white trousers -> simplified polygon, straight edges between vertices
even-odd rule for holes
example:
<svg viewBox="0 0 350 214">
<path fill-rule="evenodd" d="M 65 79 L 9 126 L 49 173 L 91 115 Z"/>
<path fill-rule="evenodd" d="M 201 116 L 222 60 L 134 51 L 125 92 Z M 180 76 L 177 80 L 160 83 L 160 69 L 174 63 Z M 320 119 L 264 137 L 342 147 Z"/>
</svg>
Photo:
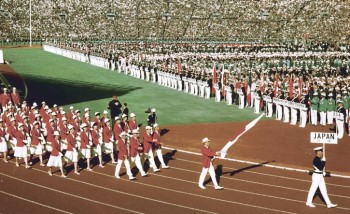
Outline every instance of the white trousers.
<svg viewBox="0 0 350 214">
<path fill-rule="evenodd" d="M 336 126 L 338 135 L 337 133 L 337 135 L 338 139 L 342 139 L 344 134 L 344 121 L 342 120 L 336 120 Z"/>
<path fill-rule="evenodd" d="M 327 205 L 331 204 L 331 202 L 328 196 L 326 187 L 324 178 L 322 174 L 318 174 L 314 173 L 312 176 L 312 182 L 307 198 L 307 203 L 310 204 L 311 204 L 315 193 L 317 189 L 318 188 L 319 188 L 322 195 Z"/>
<path fill-rule="evenodd" d="M 131 161 L 134 162 L 138 170 L 140 171 L 141 175 L 145 175 L 146 174 L 143 168 L 141 163 L 141 159 L 138 153 L 136 156 L 131 158 Z"/>
<path fill-rule="evenodd" d="M 213 166 L 211 162 L 209 168 L 202 168 L 202 171 L 200 175 L 198 184 L 201 186 L 203 186 L 205 179 L 206 176 L 209 170 L 209 174 L 213 183 L 215 187 L 218 186 L 218 183 L 217 183 L 215 171 Z"/>
<path fill-rule="evenodd" d="M 307 126 L 306 125 L 307 119 L 307 111 L 305 110 L 301 110 L 300 113 L 300 125 L 298 126 L 303 127 Z"/>
<path fill-rule="evenodd" d="M 317 125 L 317 110 L 312 110 L 311 108 L 311 124 L 313 125 Z"/>
<path fill-rule="evenodd" d="M 297 121 L 297 109 L 293 108 L 291 108 L 291 125 L 296 125 Z"/>
<path fill-rule="evenodd" d="M 283 114 L 282 113 L 283 111 L 281 110 L 283 110 L 281 105 L 276 105 L 276 120 L 282 120 Z"/>
<path fill-rule="evenodd" d="M 222 92 L 219 90 L 215 89 L 215 102 L 220 102 L 221 100 L 220 93 Z"/>
<path fill-rule="evenodd" d="M 132 175 L 130 165 L 129 160 L 125 159 L 126 160 L 119 160 L 119 158 L 116 166 L 115 175 L 117 177 L 119 177 L 119 175 L 122 163 L 124 162 L 125 168 L 126 168 L 126 172 L 129 177 L 130 178 L 134 176 Z"/>
<path fill-rule="evenodd" d="M 230 92 L 226 92 L 226 95 L 227 105 L 232 105 L 232 93 Z"/>
<path fill-rule="evenodd" d="M 260 99 L 256 99 L 255 97 L 254 101 L 255 99 L 254 103 L 255 101 L 254 106 L 254 112 L 255 114 L 259 114 L 260 112 Z"/>
<path fill-rule="evenodd" d="M 210 98 L 210 92 L 211 88 L 209 87 L 205 87 L 205 98 L 208 99 Z"/>
<path fill-rule="evenodd" d="M 151 149 L 149 152 L 144 154 L 143 162 L 146 160 L 144 159 L 148 159 L 150 163 L 150 167 L 154 169 L 152 170 L 157 170 L 157 167 L 155 163 L 154 158 L 153 152 Z"/>
<path fill-rule="evenodd" d="M 334 112 L 332 111 L 327 111 L 327 124 L 333 124 Z"/>
<path fill-rule="evenodd" d="M 273 111 L 273 106 L 272 102 L 268 102 L 267 105 L 267 111 L 268 113 L 267 117 L 272 117 Z"/>
<path fill-rule="evenodd" d="M 158 159 L 160 162 L 162 167 L 165 167 L 166 165 L 163 158 L 162 151 L 161 149 L 157 149 L 156 152 Z"/>
<path fill-rule="evenodd" d="M 320 112 L 320 124 L 323 126 L 327 125 L 326 124 L 326 112 Z"/>
<path fill-rule="evenodd" d="M 289 112 L 290 113 L 289 107 L 285 106 L 284 106 L 283 110 L 284 108 L 284 121 L 282 121 L 288 123 L 290 118 Z"/>
</svg>

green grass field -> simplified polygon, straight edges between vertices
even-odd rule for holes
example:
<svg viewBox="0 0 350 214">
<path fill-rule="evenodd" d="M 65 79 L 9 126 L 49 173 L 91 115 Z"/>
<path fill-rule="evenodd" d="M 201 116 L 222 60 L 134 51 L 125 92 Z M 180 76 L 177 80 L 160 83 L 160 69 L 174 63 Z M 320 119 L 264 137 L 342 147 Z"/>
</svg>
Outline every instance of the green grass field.
<svg viewBox="0 0 350 214">
<path fill-rule="evenodd" d="M 72 104 L 77 109 L 83 110 L 85 107 L 89 107 L 93 112 L 97 111 L 101 112 L 105 109 L 113 94 L 117 95 L 120 102 L 127 102 L 130 110 L 136 114 L 139 123 L 144 123 L 147 118 L 147 114 L 143 112 L 148 108 L 153 107 L 157 109 L 158 119 L 159 123 L 165 125 L 183 124 L 200 123 L 227 122 L 251 120 L 258 116 L 254 115 L 252 109 L 239 110 L 237 106 L 227 106 L 225 102 L 215 103 L 213 98 L 208 100 L 161 86 L 157 84 L 134 78 L 118 72 L 100 68 L 46 52 L 40 49 L 12 48 L 14 49 L 4 49 L 4 56 L 6 60 L 12 61 L 11 67 L 19 73 L 24 79 L 28 87 L 28 95 L 27 100 L 31 103 L 35 101 L 39 104 L 44 100 L 51 106 L 56 103 L 67 111 Z"/>
</svg>

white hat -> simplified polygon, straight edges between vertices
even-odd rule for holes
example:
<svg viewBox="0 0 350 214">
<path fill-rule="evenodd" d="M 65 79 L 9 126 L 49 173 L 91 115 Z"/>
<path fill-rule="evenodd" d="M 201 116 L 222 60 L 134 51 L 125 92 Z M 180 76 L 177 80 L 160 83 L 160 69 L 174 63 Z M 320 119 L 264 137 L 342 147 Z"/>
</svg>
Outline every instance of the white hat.
<svg viewBox="0 0 350 214">
<path fill-rule="evenodd" d="M 117 116 L 113 119 L 115 119 L 115 121 L 120 120 L 120 118 L 121 117 Z"/>
<path fill-rule="evenodd" d="M 59 136 L 59 134 L 60 136 L 59 131 L 54 131 L 54 135 L 57 136 Z"/>
<path fill-rule="evenodd" d="M 206 136 L 204 139 L 203 137 L 202 143 L 205 143 L 210 142 L 210 141 Z"/>
<path fill-rule="evenodd" d="M 75 113 L 80 113 L 80 110 L 75 110 Z"/>
<path fill-rule="evenodd" d="M 66 113 L 65 111 L 61 111 L 62 116 L 63 114 L 67 114 Z"/>
<path fill-rule="evenodd" d="M 153 126 L 154 128 L 159 127 L 159 126 L 156 122 Z"/>
<path fill-rule="evenodd" d="M 46 104 L 45 100 L 44 102 L 43 100 L 41 104 Z"/>
<path fill-rule="evenodd" d="M 126 114 L 122 114 L 122 118 L 124 118 L 128 116 Z"/>
<path fill-rule="evenodd" d="M 75 108 L 72 106 L 71 105 L 69 109 L 72 110 Z"/>
<path fill-rule="evenodd" d="M 48 108 L 50 107 L 46 105 L 44 108 L 46 110 L 50 109 Z"/>
<path fill-rule="evenodd" d="M 314 95 L 318 95 L 318 92 L 316 91 L 312 94 Z"/>
<path fill-rule="evenodd" d="M 124 132 L 121 132 L 119 136 L 122 137 L 122 136 L 126 136 L 127 134 L 127 133 L 123 131 Z"/>
<path fill-rule="evenodd" d="M 106 123 L 110 121 L 108 118 L 105 118 L 104 121 Z"/>
<path fill-rule="evenodd" d="M 103 114 L 107 114 L 106 115 L 109 113 L 107 112 L 109 111 L 105 110 L 104 109 Z"/>
<path fill-rule="evenodd" d="M 152 107 L 151 112 L 156 112 L 156 110 L 157 109 L 153 108 Z"/>
<path fill-rule="evenodd" d="M 79 118 L 75 115 L 73 115 L 72 119 L 74 119 Z"/>
<path fill-rule="evenodd" d="M 95 122 L 90 122 L 90 126 L 92 127 L 96 125 L 97 127 L 97 123 Z"/>
<path fill-rule="evenodd" d="M 62 111 L 63 111 L 63 107 L 59 107 L 59 110 Z"/>
<path fill-rule="evenodd" d="M 100 113 L 99 112 L 95 112 L 95 116 L 100 115 Z"/>
<path fill-rule="evenodd" d="M 7 88 L 3 88 L 3 91 L 7 91 Z"/>
<path fill-rule="evenodd" d="M 52 122 L 54 122 L 54 119 L 49 119 L 50 124 Z"/>
<path fill-rule="evenodd" d="M 331 93 L 329 93 L 328 96 L 333 96 L 333 94 Z"/>
<path fill-rule="evenodd" d="M 314 151 L 318 151 L 323 150 L 323 147 L 316 147 L 315 146 Z"/>
<path fill-rule="evenodd" d="M 37 107 L 38 106 L 36 102 L 35 101 L 32 105 L 33 107 Z"/>
<path fill-rule="evenodd" d="M 133 112 L 132 114 L 131 112 L 130 117 L 135 117 L 136 116 Z"/>
<path fill-rule="evenodd" d="M 57 116 L 57 113 L 56 112 L 52 112 L 53 117 L 54 116 Z"/>
<path fill-rule="evenodd" d="M 35 118 L 40 117 L 42 116 L 39 114 L 35 114 Z"/>
<path fill-rule="evenodd" d="M 322 91 L 321 96 L 326 96 L 326 94 L 327 93 L 323 92 Z"/>
<path fill-rule="evenodd" d="M 68 130 L 70 130 L 74 128 L 74 126 L 70 124 L 68 126 Z"/>
<path fill-rule="evenodd" d="M 11 118 L 10 121 L 11 122 L 16 121 L 15 118 Z"/>
<path fill-rule="evenodd" d="M 81 123 L 83 124 L 79 127 L 82 129 L 88 126 L 87 125 L 86 123 Z"/>
<path fill-rule="evenodd" d="M 150 126 L 146 126 L 145 129 L 148 130 L 152 129 L 152 127 Z"/>
<path fill-rule="evenodd" d="M 84 117 L 86 117 L 84 118 L 90 117 L 89 113 L 85 113 Z"/>
<path fill-rule="evenodd" d="M 52 113 L 52 110 L 50 109 L 48 109 L 48 113 Z"/>
<path fill-rule="evenodd" d="M 136 129 L 135 128 L 132 132 L 132 134 L 138 134 L 140 132 Z"/>
<path fill-rule="evenodd" d="M 62 117 L 62 121 L 67 121 L 67 118 L 66 117 Z"/>
<path fill-rule="evenodd" d="M 14 90 L 16 90 L 16 87 L 11 88 Z"/>
<path fill-rule="evenodd" d="M 19 127 L 24 126 L 24 124 L 22 123 L 18 123 L 18 128 L 21 128 Z"/>
<path fill-rule="evenodd" d="M 38 125 L 39 123 L 39 121 L 34 121 L 33 125 Z"/>
<path fill-rule="evenodd" d="M 86 112 L 91 110 L 89 108 L 85 108 L 84 112 L 85 111 Z"/>
<path fill-rule="evenodd" d="M 57 107 L 57 104 L 54 104 L 53 107 Z"/>
</svg>

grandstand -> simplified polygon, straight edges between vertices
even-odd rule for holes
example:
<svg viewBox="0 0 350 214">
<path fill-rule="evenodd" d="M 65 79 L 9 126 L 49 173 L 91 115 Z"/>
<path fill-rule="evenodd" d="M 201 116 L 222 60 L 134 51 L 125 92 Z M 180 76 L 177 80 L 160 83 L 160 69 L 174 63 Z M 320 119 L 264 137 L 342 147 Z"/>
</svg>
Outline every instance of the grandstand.
<svg viewBox="0 0 350 214">
<path fill-rule="evenodd" d="M 33 40 L 56 39 L 75 39 L 116 40 L 125 39 L 158 40 L 162 39 L 171 40 L 220 40 L 261 42 L 265 41 L 272 42 L 295 42 L 305 40 L 310 40 L 321 42 L 347 43 L 350 35 L 348 17 L 350 6 L 350 2 L 339 0 L 332 1 L 322 0 L 284 0 L 280 1 L 272 0 L 251 1 L 239 0 L 220 0 L 215 2 L 208 0 L 137 0 L 133 1 L 123 0 L 114 1 L 106 0 L 97 1 L 83 0 L 62 1 L 58 0 L 31 0 L 32 10 L 32 26 Z M 30 1 L 14 0 L 10 1 L 2 0 L 0 4 L 0 41 L 24 41 L 29 40 L 29 31 Z"/>
</svg>

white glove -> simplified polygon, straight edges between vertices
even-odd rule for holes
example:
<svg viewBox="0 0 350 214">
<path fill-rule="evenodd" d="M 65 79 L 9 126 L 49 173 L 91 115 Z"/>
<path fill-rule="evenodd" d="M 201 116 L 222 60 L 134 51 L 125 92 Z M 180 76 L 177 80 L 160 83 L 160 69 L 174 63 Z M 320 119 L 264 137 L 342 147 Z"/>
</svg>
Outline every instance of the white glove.
<svg viewBox="0 0 350 214">
<path fill-rule="evenodd" d="M 87 145 L 87 148 L 90 149 L 92 147 L 89 145 Z"/>
<path fill-rule="evenodd" d="M 326 162 L 326 158 L 324 157 L 320 160 Z"/>
<path fill-rule="evenodd" d="M 72 151 L 77 152 L 77 149 L 75 148 L 72 149 L 74 150 Z"/>
<path fill-rule="evenodd" d="M 61 158 L 63 155 L 60 151 L 59 154 Z"/>
<path fill-rule="evenodd" d="M 326 172 L 324 172 L 322 173 L 324 177 L 326 176 Z"/>
</svg>

